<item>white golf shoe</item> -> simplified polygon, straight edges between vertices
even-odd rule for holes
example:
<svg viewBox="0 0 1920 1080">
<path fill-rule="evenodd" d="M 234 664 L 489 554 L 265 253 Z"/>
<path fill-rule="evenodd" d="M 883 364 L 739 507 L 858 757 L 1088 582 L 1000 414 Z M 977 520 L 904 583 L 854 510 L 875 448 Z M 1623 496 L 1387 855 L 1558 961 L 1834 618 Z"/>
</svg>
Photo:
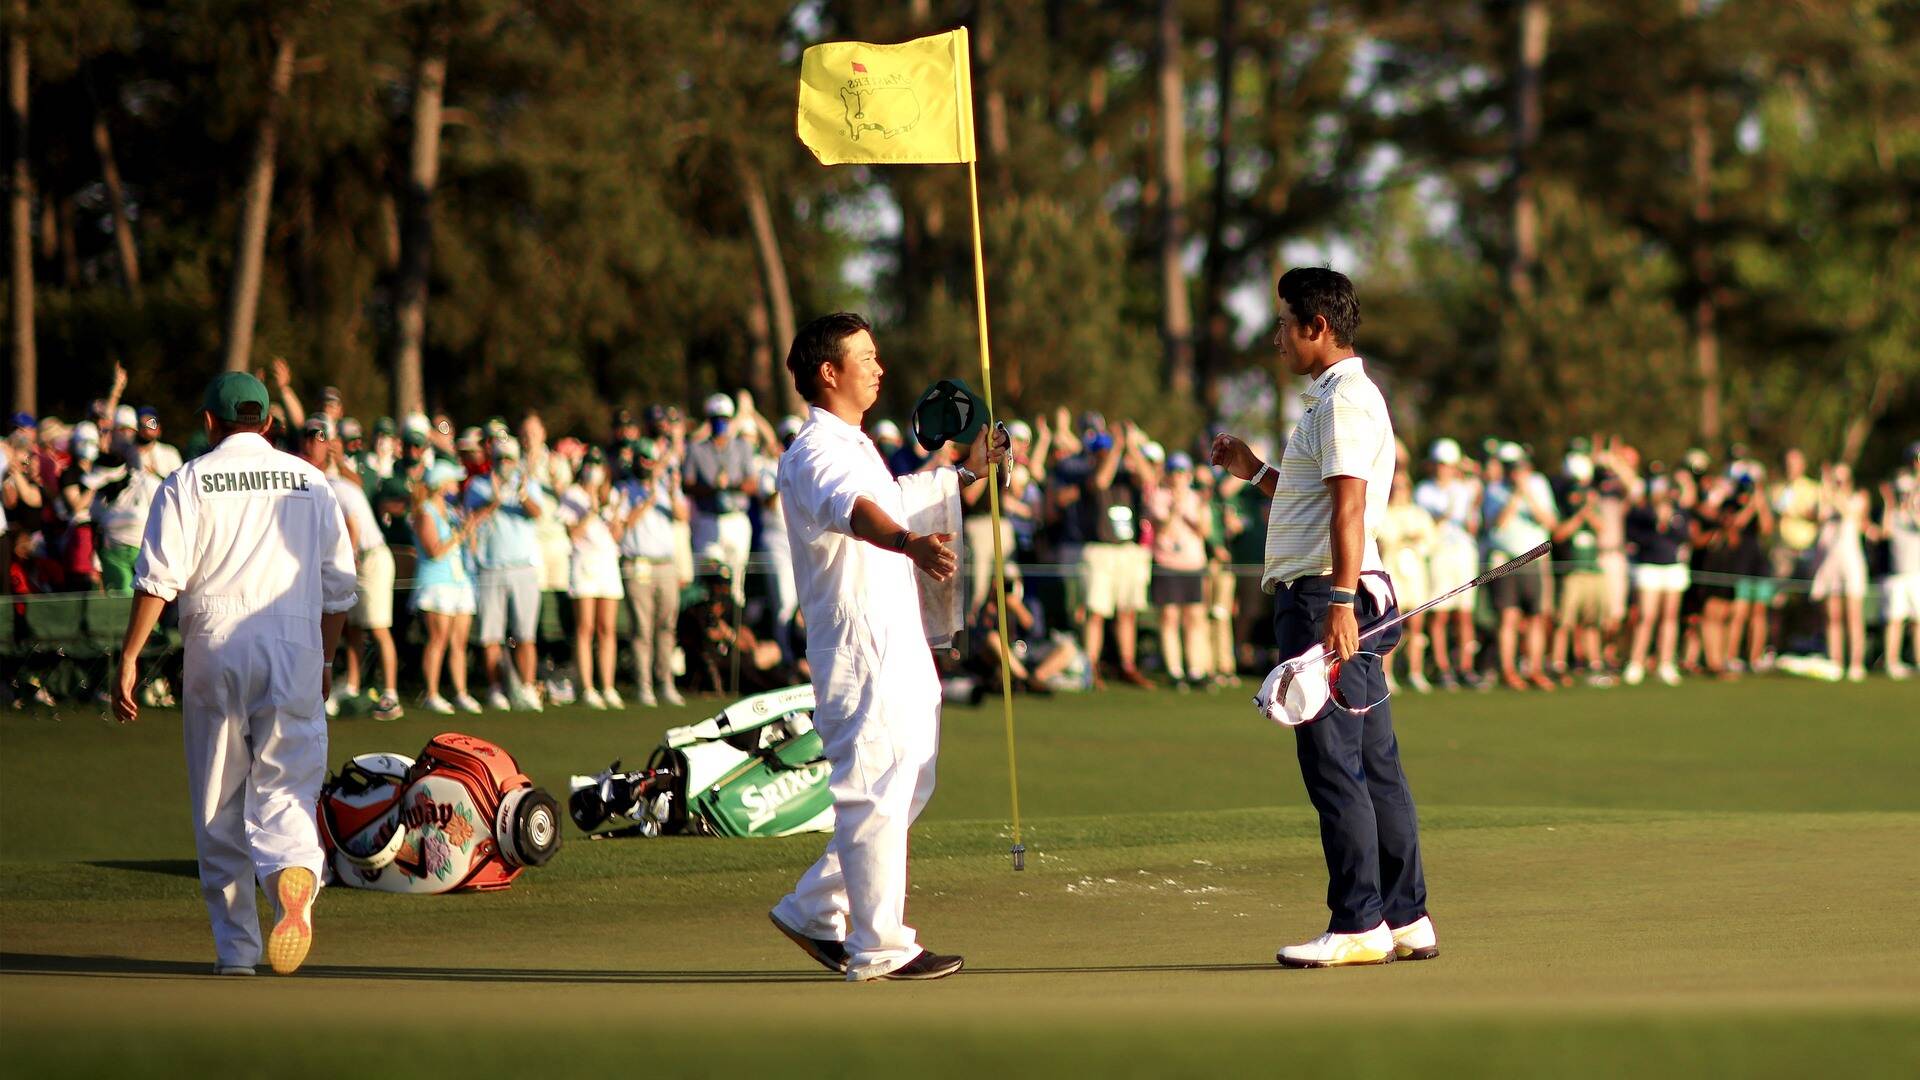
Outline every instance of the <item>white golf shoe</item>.
<svg viewBox="0 0 1920 1080">
<path fill-rule="evenodd" d="M 1296 968 L 1318 968 L 1385 964 L 1396 960 L 1396 946 L 1393 933 L 1384 921 L 1372 929 L 1359 933 L 1343 933 L 1327 932 L 1306 943 L 1283 947 L 1275 957 L 1281 966 Z"/>
<path fill-rule="evenodd" d="M 1430 917 L 1422 915 L 1417 921 L 1391 931 L 1396 958 L 1400 960 L 1422 960 L 1434 958 L 1438 955 L 1437 940 Z"/>
</svg>

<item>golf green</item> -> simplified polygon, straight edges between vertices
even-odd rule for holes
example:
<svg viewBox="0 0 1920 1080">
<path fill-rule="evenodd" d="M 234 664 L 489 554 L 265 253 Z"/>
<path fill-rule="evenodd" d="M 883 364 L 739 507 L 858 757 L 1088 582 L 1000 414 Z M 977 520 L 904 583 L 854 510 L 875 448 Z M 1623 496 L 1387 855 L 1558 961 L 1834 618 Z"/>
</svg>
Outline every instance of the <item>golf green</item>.
<svg viewBox="0 0 1920 1080">
<path fill-rule="evenodd" d="M 316 947 L 296 978 L 217 979 L 194 873 L 177 715 L 161 712 L 123 729 L 88 708 L 0 716 L 0 1032 L 8 1074 L 579 1075 L 618 1069 L 643 1075 L 1088 1074 L 1123 1076 L 1262 1074 L 1911 1076 L 1920 1071 L 1920 940 L 1905 927 L 1920 886 L 1920 687 L 1753 679 L 1738 683 L 1533 694 L 1404 695 L 1394 701 L 1404 756 L 1420 809 L 1439 960 L 1362 969 L 1294 972 L 1273 965 L 1274 949 L 1324 929 L 1324 871 L 1287 731 L 1255 719 L 1244 691 L 1188 695 L 1127 691 L 1017 703 L 1027 871 L 1009 871 L 1005 744 L 998 704 L 946 711 L 940 789 L 916 833 L 910 916 L 930 946 L 967 955 L 967 971 L 942 983 L 846 985 L 816 968 L 767 924 L 765 912 L 818 852 L 823 838 L 585 841 L 574 832 L 556 859 L 503 893 L 421 899 L 330 889 L 316 907 Z M 374 749 L 414 752 L 437 730 L 463 730 L 501 742 L 544 787 L 564 796 L 567 774 L 643 759 L 663 728 L 718 711 L 713 699 L 675 710 L 335 722 L 331 760 Z"/>
</svg>

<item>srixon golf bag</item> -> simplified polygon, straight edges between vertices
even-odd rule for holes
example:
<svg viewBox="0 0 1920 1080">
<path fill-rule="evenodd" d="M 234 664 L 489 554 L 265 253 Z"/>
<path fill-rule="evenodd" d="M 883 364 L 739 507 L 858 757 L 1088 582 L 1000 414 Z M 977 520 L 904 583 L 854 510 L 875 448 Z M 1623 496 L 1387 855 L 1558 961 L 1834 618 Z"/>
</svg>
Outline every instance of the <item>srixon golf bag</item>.
<svg viewBox="0 0 1920 1080">
<path fill-rule="evenodd" d="M 812 723 L 814 697 L 810 684 L 749 696 L 699 724 L 667 730 L 642 772 L 622 772 L 618 760 L 597 776 L 572 776 L 569 810 L 574 822 L 587 833 L 610 821 L 624 825 L 602 836 L 713 835 L 731 837 L 764 837 L 833 829 L 833 802 L 822 742 Z"/>
<path fill-rule="evenodd" d="M 317 815 L 332 877 L 340 884 L 381 891 L 430 894 L 462 890 L 506 889 L 526 867 L 544 865 L 562 844 L 557 803 L 547 792 L 534 786 L 504 749 L 477 737 L 455 733 L 436 735 L 415 759 L 388 753 L 357 755 L 322 786 Z"/>
</svg>

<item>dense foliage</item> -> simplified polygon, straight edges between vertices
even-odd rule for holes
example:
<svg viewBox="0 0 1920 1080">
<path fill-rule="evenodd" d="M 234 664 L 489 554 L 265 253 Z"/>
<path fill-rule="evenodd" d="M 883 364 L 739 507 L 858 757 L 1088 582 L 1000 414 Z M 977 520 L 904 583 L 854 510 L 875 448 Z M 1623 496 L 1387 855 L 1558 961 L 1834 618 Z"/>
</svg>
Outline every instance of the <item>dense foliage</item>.
<svg viewBox="0 0 1920 1080">
<path fill-rule="evenodd" d="M 818 39 L 897 40 L 963 23 L 971 26 L 996 379 L 1003 407 L 1029 412 L 1063 403 L 1126 412 L 1181 442 L 1206 418 L 1244 405 L 1245 374 L 1269 365 L 1264 310 L 1273 276 L 1289 262 L 1330 260 L 1355 275 L 1367 310 L 1360 345 L 1389 375 L 1408 435 L 1502 433 L 1542 441 L 1613 429 L 1669 455 L 1695 442 L 1805 447 L 1881 466 L 1920 432 L 1920 330 L 1912 301 L 1920 287 L 1920 8 L 1894 0 L 1608 0 L 845 0 L 600 3 L 583 0 L 10 0 L 5 30 L 27 50 L 27 139 L 9 122 L 9 155 L 23 151 L 34 294 L 38 408 L 72 417 L 121 360 L 177 424 L 227 348 L 250 176 L 267 118 L 277 120 L 253 341 L 241 363 L 286 355 L 308 391 L 333 382 L 367 413 L 396 400 L 397 328 L 410 274 L 425 282 L 424 401 L 468 419 L 534 405 L 593 434 L 609 402 L 691 401 L 721 384 L 783 397 L 784 336 L 796 319 L 841 306 L 875 313 L 897 405 L 932 377 L 975 370 L 965 170 L 954 167 L 821 169 L 793 137 L 798 52 Z M 432 183 L 422 187 L 416 126 L 437 116 Z M 444 70 L 444 110 L 419 108 L 434 63 Z M 272 68 L 292 42 L 291 86 L 275 105 Z M 1531 82 L 1525 27 L 1533 16 L 1545 33 Z M 1167 100 L 1182 102 L 1176 139 L 1164 140 Z"/>
</svg>

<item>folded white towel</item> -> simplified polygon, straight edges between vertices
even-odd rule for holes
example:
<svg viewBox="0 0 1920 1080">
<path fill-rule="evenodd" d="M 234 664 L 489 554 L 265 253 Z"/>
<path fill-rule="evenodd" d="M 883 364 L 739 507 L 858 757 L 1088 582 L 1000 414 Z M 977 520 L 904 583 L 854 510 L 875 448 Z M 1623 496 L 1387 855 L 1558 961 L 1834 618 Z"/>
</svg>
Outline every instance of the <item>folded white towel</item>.
<svg viewBox="0 0 1920 1080">
<path fill-rule="evenodd" d="M 958 474 L 952 468 L 940 468 L 898 477 L 907 513 L 906 528 L 917 534 L 944 533 L 953 537 L 949 544 L 956 556 L 956 566 L 965 566 Z M 963 575 L 957 572 L 945 582 L 937 582 L 923 572 L 917 571 L 915 577 L 918 584 L 924 633 L 933 648 L 947 648 L 963 626 Z"/>
</svg>

